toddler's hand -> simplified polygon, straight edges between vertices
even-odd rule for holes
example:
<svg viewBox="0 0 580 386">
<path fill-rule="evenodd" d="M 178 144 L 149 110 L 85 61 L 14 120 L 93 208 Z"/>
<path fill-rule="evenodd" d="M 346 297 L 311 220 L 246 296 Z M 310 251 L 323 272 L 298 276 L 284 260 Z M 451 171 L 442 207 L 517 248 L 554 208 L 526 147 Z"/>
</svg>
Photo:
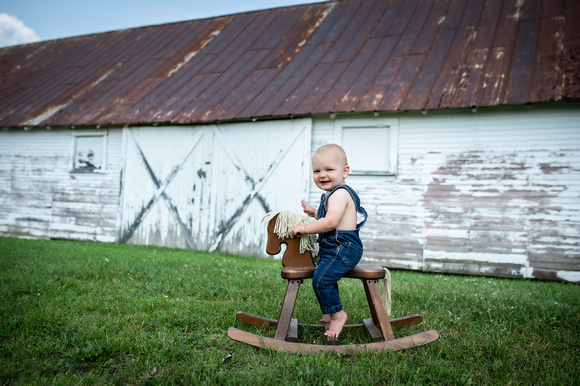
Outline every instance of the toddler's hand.
<svg viewBox="0 0 580 386">
<path fill-rule="evenodd" d="M 317 212 L 316 209 L 308 205 L 305 201 L 306 200 L 302 200 L 301 202 L 303 209 L 304 213 L 311 217 L 315 217 Z"/>
<path fill-rule="evenodd" d="M 304 234 L 304 225 L 297 225 L 292 228 L 292 234 L 299 237 Z"/>
</svg>

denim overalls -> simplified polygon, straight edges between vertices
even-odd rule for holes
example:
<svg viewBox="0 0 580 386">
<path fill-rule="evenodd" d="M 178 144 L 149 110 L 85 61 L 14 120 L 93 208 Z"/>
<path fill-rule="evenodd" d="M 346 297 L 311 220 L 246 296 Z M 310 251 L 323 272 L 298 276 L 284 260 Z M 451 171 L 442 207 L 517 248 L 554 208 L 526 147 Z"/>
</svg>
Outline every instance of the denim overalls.
<svg viewBox="0 0 580 386">
<path fill-rule="evenodd" d="M 322 195 L 321 202 L 317 213 L 318 219 L 325 217 L 328 198 L 338 189 L 346 189 L 352 197 L 358 214 L 365 218 L 356 226 L 356 230 L 333 230 L 319 235 L 318 239 L 319 247 L 319 260 L 313 276 L 313 288 L 320 305 L 323 314 L 332 314 L 343 310 L 340 300 L 337 282 L 349 271 L 357 265 L 362 256 L 363 246 L 359 236 L 359 231 L 366 221 L 368 216 L 366 210 L 360 206 L 360 199 L 354 190 L 347 185 L 340 185 L 328 193 Z"/>
</svg>

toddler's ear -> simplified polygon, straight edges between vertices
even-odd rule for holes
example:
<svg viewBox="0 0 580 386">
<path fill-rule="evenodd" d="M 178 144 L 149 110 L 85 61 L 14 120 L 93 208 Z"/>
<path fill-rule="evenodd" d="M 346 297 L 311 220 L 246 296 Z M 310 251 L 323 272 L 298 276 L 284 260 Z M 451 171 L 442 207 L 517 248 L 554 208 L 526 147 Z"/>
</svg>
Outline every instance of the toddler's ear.
<svg viewBox="0 0 580 386">
<path fill-rule="evenodd" d="M 343 174 L 344 178 L 348 177 L 348 176 L 350 172 L 350 166 L 346 165 L 343 170 Z"/>
</svg>

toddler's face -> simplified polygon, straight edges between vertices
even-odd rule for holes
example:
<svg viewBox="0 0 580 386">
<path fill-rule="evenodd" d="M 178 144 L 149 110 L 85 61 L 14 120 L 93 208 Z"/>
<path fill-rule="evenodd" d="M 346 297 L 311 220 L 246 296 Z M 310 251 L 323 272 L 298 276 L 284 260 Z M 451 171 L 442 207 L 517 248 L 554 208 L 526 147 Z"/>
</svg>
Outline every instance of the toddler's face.
<svg viewBox="0 0 580 386">
<path fill-rule="evenodd" d="M 336 187 L 344 184 L 345 180 L 349 172 L 349 167 L 342 162 L 340 157 L 333 151 L 325 151 L 314 155 L 312 161 L 313 175 L 313 179 L 317 187 L 325 191 L 330 191 Z"/>
</svg>

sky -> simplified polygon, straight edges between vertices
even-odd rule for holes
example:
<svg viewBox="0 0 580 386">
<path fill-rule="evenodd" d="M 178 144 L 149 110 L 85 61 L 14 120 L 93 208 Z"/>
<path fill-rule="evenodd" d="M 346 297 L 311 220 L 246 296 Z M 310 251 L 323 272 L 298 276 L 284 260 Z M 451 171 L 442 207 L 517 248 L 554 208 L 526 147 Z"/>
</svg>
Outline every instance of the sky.
<svg viewBox="0 0 580 386">
<path fill-rule="evenodd" d="M 323 2 L 327 0 L 0 0 L 0 47 L 57 39 L 123 29 L 212 17 L 257 10 L 302 4 Z"/>
</svg>

